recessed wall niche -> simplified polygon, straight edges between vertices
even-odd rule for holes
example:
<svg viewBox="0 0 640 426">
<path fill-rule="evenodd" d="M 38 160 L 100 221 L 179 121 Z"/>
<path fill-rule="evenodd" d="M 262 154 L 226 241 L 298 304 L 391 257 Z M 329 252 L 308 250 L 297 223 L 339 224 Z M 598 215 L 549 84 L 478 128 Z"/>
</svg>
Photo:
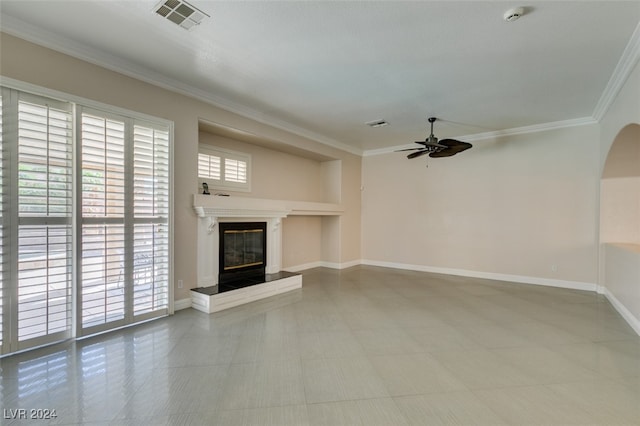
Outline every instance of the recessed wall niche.
<svg viewBox="0 0 640 426">
<path fill-rule="evenodd" d="M 199 144 L 251 154 L 251 192 L 218 191 L 233 197 L 247 197 L 267 199 L 341 204 L 342 166 L 341 160 L 262 138 L 248 133 L 202 122 L 199 127 Z M 323 262 L 335 262 L 334 255 L 339 252 L 340 236 L 340 227 L 335 225 L 339 218 L 308 215 L 302 216 L 291 215 L 282 219 L 282 266 L 284 270 L 317 265 Z"/>
</svg>

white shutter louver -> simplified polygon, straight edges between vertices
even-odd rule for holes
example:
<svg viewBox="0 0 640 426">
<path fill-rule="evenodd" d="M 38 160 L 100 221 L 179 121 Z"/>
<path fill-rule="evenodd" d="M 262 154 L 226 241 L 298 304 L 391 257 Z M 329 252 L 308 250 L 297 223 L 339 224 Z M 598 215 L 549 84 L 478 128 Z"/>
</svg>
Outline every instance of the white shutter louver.
<svg viewBox="0 0 640 426">
<path fill-rule="evenodd" d="M 57 102 L 45 100 L 32 102 L 29 97 L 18 102 L 18 272 L 18 342 L 58 333 L 66 334 L 70 331 L 72 243 L 71 211 L 72 201 L 72 118 L 69 104 L 51 106 Z"/>
<path fill-rule="evenodd" d="M 70 281 L 71 259 L 71 226 L 40 225 L 32 226 L 20 226 L 18 237 L 20 242 L 18 256 L 19 290 L 18 319 L 19 317 L 18 338 L 21 341 L 68 330 L 70 323 L 70 302 L 71 290 Z"/>
<path fill-rule="evenodd" d="M 125 319 L 125 232 L 124 228 L 125 210 L 125 121 L 84 113 L 81 117 L 82 183 L 82 233 L 81 320 L 83 328 L 91 327 Z"/>
<path fill-rule="evenodd" d="M 56 110 L 45 105 L 38 105 L 20 101 L 19 106 L 19 212 L 21 217 L 30 216 L 50 216 L 69 217 L 71 213 L 72 190 L 70 182 L 71 172 L 71 116 L 69 111 Z"/>
<path fill-rule="evenodd" d="M 122 121 L 111 120 L 82 113 L 82 217 L 124 217 L 125 169 L 124 125 Z"/>
<path fill-rule="evenodd" d="M 247 183 L 247 163 L 243 161 L 229 158 L 225 158 L 225 181 L 231 182 L 242 183 Z"/>
<path fill-rule="evenodd" d="M 124 285 L 125 281 L 124 268 L 124 225 L 92 225 L 82 225 L 82 326 L 86 328 L 124 319 L 125 313 L 125 298 Z"/>
<path fill-rule="evenodd" d="M 221 178 L 221 158 L 218 156 L 200 153 L 198 155 L 198 177 L 211 179 L 219 181 Z"/>
<path fill-rule="evenodd" d="M 169 213 L 169 132 L 139 125 L 134 125 L 133 181 L 134 191 L 133 210 L 134 214 L 133 251 L 133 310 L 135 316 L 168 307 L 169 257 L 168 217 Z"/>
</svg>

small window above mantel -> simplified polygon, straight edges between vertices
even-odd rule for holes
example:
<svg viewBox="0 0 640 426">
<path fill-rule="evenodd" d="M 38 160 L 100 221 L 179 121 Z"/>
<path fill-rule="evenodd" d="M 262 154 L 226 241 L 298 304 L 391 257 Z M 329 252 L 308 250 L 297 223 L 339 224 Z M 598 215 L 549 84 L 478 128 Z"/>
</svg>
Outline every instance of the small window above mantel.
<svg viewBox="0 0 640 426">
<path fill-rule="evenodd" d="M 202 144 L 200 143 L 198 153 L 198 175 L 199 193 L 203 193 L 203 182 L 208 185 L 209 190 L 221 190 L 245 192 L 251 192 L 251 155 L 245 153 L 224 149 Z"/>
</svg>

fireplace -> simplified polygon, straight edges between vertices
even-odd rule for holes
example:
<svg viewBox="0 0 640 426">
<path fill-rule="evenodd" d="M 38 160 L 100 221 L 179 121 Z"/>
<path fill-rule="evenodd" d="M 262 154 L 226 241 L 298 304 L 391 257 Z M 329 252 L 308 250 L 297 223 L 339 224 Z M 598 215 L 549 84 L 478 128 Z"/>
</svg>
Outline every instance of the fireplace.
<svg viewBox="0 0 640 426">
<path fill-rule="evenodd" d="M 285 272 L 281 269 L 282 253 L 282 220 L 292 212 L 286 201 L 261 199 L 242 197 L 218 197 L 209 195 L 193 194 L 194 210 L 198 216 L 197 249 L 197 287 L 191 289 L 191 307 L 206 313 L 212 313 L 302 288 L 302 275 Z M 257 274 L 265 274 L 262 278 L 241 279 L 225 284 L 219 284 L 220 274 L 226 268 L 219 266 L 225 264 L 219 253 L 225 249 L 220 243 L 224 231 L 219 230 L 230 224 L 244 223 L 260 223 L 266 225 L 266 233 L 263 227 L 263 266 L 259 268 Z M 310 203 L 308 208 L 302 209 L 305 215 L 317 209 L 318 203 Z M 238 268 L 227 270 L 227 273 L 238 272 Z M 253 284 L 239 284 L 247 281 L 253 281 Z M 246 260 L 241 263 L 258 263 Z M 307 206 L 307 203 L 295 205 Z M 250 274 L 256 273 L 255 269 Z"/>
<path fill-rule="evenodd" d="M 264 279 L 266 266 L 267 246 L 266 236 L 267 222 L 221 222 L 219 226 L 219 269 L 218 284 L 226 284 L 232 282 L 251 280 L 255 278 Z"/>
</svg>

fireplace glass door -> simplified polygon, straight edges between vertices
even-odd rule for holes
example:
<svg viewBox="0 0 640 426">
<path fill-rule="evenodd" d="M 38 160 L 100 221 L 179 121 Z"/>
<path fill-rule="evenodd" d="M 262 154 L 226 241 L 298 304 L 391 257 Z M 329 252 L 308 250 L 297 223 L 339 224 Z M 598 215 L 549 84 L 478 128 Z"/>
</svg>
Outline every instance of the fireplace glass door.
<svg viewBox="0 0 640 426">
<path fill-rule="evenodd" d="M 244 222 L 242 223 L 220 223 L 220 269 L 219 282 L 226 282 L 237 279 L 242 279 L 248 277 L 264 275 L 266 263 L 266 222 Z"/>
</svg>

